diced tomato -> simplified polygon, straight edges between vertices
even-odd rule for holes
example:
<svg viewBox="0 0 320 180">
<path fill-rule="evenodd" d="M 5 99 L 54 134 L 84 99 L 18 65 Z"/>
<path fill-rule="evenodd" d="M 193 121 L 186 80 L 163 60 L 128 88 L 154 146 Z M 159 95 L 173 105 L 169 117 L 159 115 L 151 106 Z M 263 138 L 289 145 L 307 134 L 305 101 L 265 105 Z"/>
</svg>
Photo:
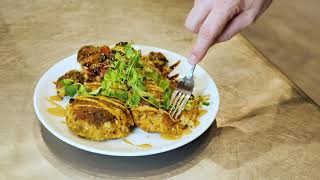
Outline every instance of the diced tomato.
<svg viewBox="0 0 320 180">
<path fill-rule="evenodd" d="M 110 52 L 110 48 L 107 46 L 105 45 L 100 48 L 102 53 L 105 55 L 109 55 Z"/>
</svg>

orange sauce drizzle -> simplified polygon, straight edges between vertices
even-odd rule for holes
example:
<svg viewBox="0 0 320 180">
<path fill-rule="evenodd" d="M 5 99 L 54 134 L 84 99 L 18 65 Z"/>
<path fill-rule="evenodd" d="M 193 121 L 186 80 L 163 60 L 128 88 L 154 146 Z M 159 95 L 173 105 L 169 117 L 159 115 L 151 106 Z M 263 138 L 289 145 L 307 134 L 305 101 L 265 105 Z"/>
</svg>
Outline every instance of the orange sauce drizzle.
<svg viewBox="0 0 320 180">
<path fill-rule="evenodd" d="M 195 122 L 195 127 L 199 126 L 200 124 L 199 118 L 206 114 L 208 111 L 203 109 L 200 109 L 198 113 L 197 114 L 196 118 L 197 118 Z"/>
<path fill-rule="evenodd" d="M 160 137 L 167 140 L 176 140 L 181 138 L 185 135 L 191 134 L 192 132 L 193 131 L 189 128 L 185 128 L 187 129 L 184 129 L 181 135 L 174 135 L 163 133 L 160 134 Z M 195 127 L 199 126 L 200 124 L 199 117 L 200 117 L 206 114 L 207 112 L 207 110 L 200 109 L 198 113 L 197 114 L 196 118 L 197 118 L 195 122 Z"/>
<path fill-rule="evenodd" d="M 188 135 L 192 133 L 192 130 L 190 128 L 186 128 L 185 130 L 184 128 L 182 135 Z"/>
<path fill-rule="evenodd" d="M 209 111 L 202 109 L 200 109 L 197 115 L 197 118 L 201 117 L 207 113 Z"/>
<path fill-rule="evenodd" d="M 183 134 L 178 135 L 174 135 L 163 133 L 160 134 L 160 137 L 167 140 L 176 140 L 181 138 L 185 135 L 191 134 L 192 132 L 193 131 L 189 128 L 187 128 L 183 130 L 182 133 Z"/>
<path fill-rule="evenodd" d="M 153 147 L 152 146 L 151 144 L 143 144 L 137 145 L 133 143 L 127 139 L 123 139 L 124 142 L 128 144 L 132 145 L 146 149 Z"/>
<path fill-rule="evenodd" d="M 142 144 L 140 145 L 136 145 L 139 147 L 147 149 L 152 147 L 152 145 L 150 144 Z"/>
<path fill-rule="evenodd" d="M 48 99 L 55 101 L 62 101 L 63 99 L 63 98 L 57 95 L 53 95 L 55 96 L 50 96 L 50 98 Z"/>
<path fill-rule="evenodd" d="M 131 145 L 136 145 L 134 144 L 130 141 L 126 139 L 123 139 L 124 142 Z"/>
<path fill-rule="evenodd" d="M 160 137 L 167 140 L 176 140 L 181 138 L 182 136 L 182 134 L 178 135 L 174 135 L 163 133 L 162 134 L 161 132 Z"/>
<path fill-rule="evenodd" d="M 54 106 L 56 107 L 51 107 L 46 110 L 52 115 L 60 117 L 65 117 L 66 115 L 66 111 L 63 107 L 56 103 L 52 100 L 47 98 L 48 102 Z"/>
</svg>

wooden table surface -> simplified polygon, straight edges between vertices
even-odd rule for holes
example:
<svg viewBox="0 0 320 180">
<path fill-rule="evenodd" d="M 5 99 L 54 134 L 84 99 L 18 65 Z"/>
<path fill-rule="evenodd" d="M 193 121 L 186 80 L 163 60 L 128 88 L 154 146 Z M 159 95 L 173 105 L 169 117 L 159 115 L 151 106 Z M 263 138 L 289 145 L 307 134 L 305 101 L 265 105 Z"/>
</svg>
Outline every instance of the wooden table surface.
<svg viewBox="0 0 320 180">
<path fill-rule="evenodd" d="M 161 47 L 184 55 L 188 54 L 195 36 L 186 31 L 183 25 L 187 13 L 192 5 L 192 1 L 180 0 L 176 1 L 166 0 L 149 1 L 145 0 L 129 1 L 120 0 L 104 1 L 25 1 L 16 1 L 2 0 L 0 8 L 0 143 L 0 179 L 94 179 L 98 178 L 169 179 L 314 179 L 320 179 L 320 110 L 246 40 L 240 35 L 227 42 L 213 47 L 200 65 L 211 74 L 219 89 L 221 100 L 220 109 L 215 124 L 199 138 L 184 147 L 162 154 L 144 157 L 115 157 L 98 155 L 80 150 L 62 142 L 45 129 L 40 123 L 34 112 L 32 100 L 35 85 L 44 72 L 59 60 L 76 52 L 82 46 L 88 44 L 110 44 L 120 41 L 133 40 L 137 43 Z"/>
</svg>

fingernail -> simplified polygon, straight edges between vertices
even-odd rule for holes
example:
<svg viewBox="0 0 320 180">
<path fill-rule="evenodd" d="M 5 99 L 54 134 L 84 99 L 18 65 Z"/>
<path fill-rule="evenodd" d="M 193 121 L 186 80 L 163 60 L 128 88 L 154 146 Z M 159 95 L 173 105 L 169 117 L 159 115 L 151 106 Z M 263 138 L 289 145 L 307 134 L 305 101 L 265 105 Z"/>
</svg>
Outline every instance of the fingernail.
<svg viewBox="0 0 320 180">
<path fill-rule="evenodd" d="M 195 56 L 192 54 L 191 54 L 189 59 L 189 63 L 192 64 L 196 64 L 197 62 L 197 60 L 196 56 Z"/>
</svg>

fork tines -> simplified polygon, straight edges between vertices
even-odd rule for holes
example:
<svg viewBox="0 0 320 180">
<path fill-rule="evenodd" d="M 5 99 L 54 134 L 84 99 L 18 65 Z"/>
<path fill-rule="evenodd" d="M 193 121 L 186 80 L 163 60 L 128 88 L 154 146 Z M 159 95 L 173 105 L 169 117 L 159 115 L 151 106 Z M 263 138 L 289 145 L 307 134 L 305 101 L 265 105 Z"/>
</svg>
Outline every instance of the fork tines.
<svg viewBox="0 0 320 180">
<path fill-rule="evenodd" d="M 177 118 L 184 108 L 187 102 L 190 97 L 191 94 L 189 93 L 182 92 L 182 90 L 176 89 L 173 93 L 171 97 L 170 103 L 172 106 L 169 112 L 169 113 L 173 118 Z"/>
</svg>

